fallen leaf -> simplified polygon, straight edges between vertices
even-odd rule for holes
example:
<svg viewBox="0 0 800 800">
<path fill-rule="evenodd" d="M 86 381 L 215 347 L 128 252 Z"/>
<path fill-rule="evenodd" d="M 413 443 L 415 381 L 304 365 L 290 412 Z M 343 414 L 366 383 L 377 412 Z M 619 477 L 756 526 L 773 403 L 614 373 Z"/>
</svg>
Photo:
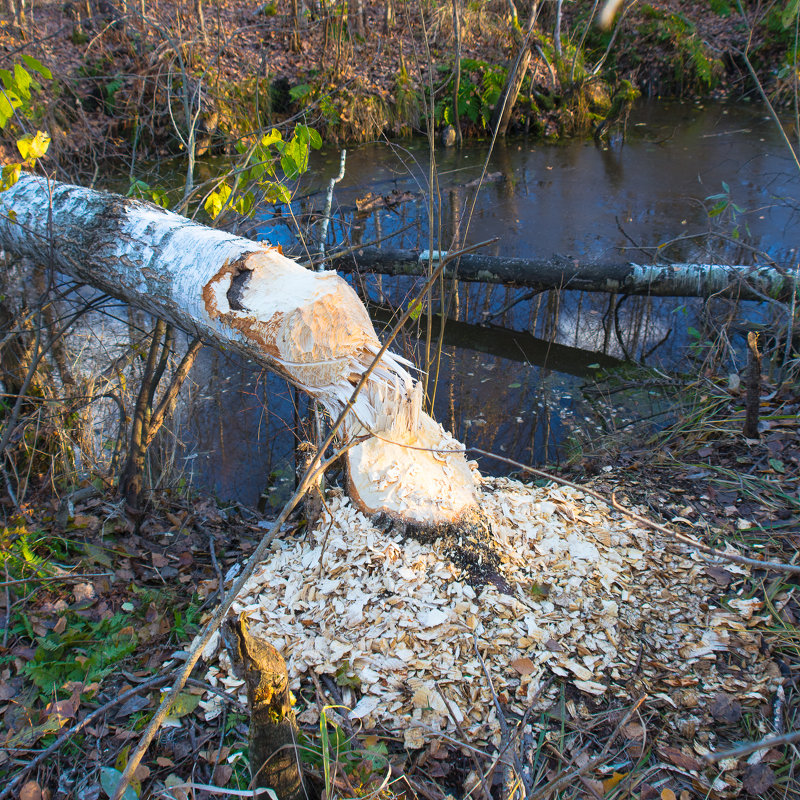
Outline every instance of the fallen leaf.
<svg viewBox="0 0 800 800">
<path fill-rule="evenodd" d="M 120 779 L 122 775 L 121 771 L 111 767 L 102 767 L 100 770 L 100 783 L 103 790 L 109 798 L 113 796 Z M 137 800 L 137 796 L 134 790 L 131 786 L 127 786 L 122 796 L 122 800 Z"/>
<path fill-rule="evenodd" d="M 232 775 L 233 770 L 231 766 L 227 764 L 218 764 L 214 770 L 212 778 L 212 783 L 217 786 L 223 787 L 227 785 Z"/>
<path fill-rule="evenodd" d="M 521 675 L 529 675 L 534 673 L 535 669 L 535 664 L 531 659 L 523 657 L 511 662 L 511 666 Z"/>
<path fill-rule="evenodd" d="M 645 734 L 645 728 L 638 723 L 628 723 L 622 728 L 622 732 L 627 738 L 635 740 L 643 739 Z"/>
<path fill-rule="evenodd" d="M 702 763 L 696 758 L 683 752 L 677 748 L 666 746 L 662 746 L 658 748 L 658 755 L 681 769 L 692 771 L 700 771 L 702 768 Z"/>
<path fill-rule="evenodd" d="M 153 566 L 156 568 L 162 568 L 168 565 L 168 559 L 161 554 L 153 552 L 151 555 Z"/>
<path fill-rule="evenodd" d="M 661 800 L 677 800 L 676 796 L 673 790 L 669 789 L 670 788 L 666 788 L 661 791 L 660 796 Z"/>
<path fill-rule="evenodd" d="M 40 786 L 34 779 L 25 783 L 20 791 L 19 800 L 42 800 L 42 791 Z"/>
<path fill-rule="evenodd" d="M 175 718 L 179 718 L 187 715 L 196 709 L 200 701 L 201 697 L 197 695 L 187 692 L 183 692 L 178 695 L 170 709 L 169 716 Z"/>
<path fill-rule="evenodd" d="M 775 775 L 773 771 L 767 764 L 760 763 L 746 766 L 743 776 L 743 787 L 747 794 L 758 797 L 762 797 L 766 792 L 775 782 Z"/>
<path fill-rule="evenodd" d="M 116 719 L 123 719 L 146 708 L 150 705 L 150 700 L 148 696 L 134 695 L 127 700 L 118 710 L 115 716 Z"/>
<path fill-rule="evenodd" d="M 173 773 L 168 776 L 165 780 L 165 784 L 166 788 L 171 789 L 170 794 L 177 800 L 187 800 L 188 796 L 187 789 L 183 788 L 185 783 L 184 779 Z"/>
<path fill-rule="evenodd" d="M 732 699 L 727 693 L 717 693 L 713 699 L 711 705 L 710 710 L 713 717 L 716 721 L 726 724 L 733 724 L 739 721 L 742 715 L 742 709 L 740 703 Z"/>
<path fill-rule="evenodd" d="M 615 771 L 611 777 L 604 779 L 602 783 L 603 793 L 607 793 L 616 787 L 629 773 L 621 773 Z"/>
<path fill-rule="evenodd" d="M 45 713 L 55 718 L 59 725 L 62 726 L 66 723 L 66 721 L 75 717 L 75 708 L 72 699 L 50 702 L 45 710 Z"/>
</svg>

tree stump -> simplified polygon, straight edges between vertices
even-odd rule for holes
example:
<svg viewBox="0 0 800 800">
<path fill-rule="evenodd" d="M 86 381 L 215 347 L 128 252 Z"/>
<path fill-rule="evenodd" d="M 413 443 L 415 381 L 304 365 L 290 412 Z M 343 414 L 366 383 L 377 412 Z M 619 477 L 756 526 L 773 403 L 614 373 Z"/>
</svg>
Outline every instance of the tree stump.
<svg viewBox="0 0 800 800">
<path fill-rule="evenodd" d="M 273 788 L 280 800 L 305 800 L 305 794 L 297 749 L 299 734 L 290 700 L 288 672 L 284 659 L 271 644 L 252 636 L 248 630 L 247 617 L 243 612 L 238 619 L 229 618 L 223 625 L 222 634 L 235 673 L 245 682 L 250 712 L 249 754 L 253 787 Z"/>
</svg>

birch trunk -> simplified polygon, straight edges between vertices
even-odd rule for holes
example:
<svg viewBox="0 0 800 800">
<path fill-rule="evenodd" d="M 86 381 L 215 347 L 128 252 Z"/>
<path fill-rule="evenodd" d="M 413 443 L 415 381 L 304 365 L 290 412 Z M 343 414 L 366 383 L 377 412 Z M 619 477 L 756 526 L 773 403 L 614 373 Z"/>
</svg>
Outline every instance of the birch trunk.
<svg viewBox="0 0 800 800">
<path fill-rule="evenodd" d="M 197 224 L 185 218 L 140 201 L 23 175 L 15 186 L 0 195 L 0 248 L 57 269 L 174 324 L 196 338 L 234 350 L 270 369 L 319 400 L 334 418 L 346 407 L 355 386 L 381 348 L 366 309 L 350 286 L 333 272 L 315 272 L 304 269 L 277 249 Z M 389 351 L 383 355 L 344 421 L 343 438 L 366 437 L 347 452 L 350 495 L 366 513 L 382 512 L 404 522 L 423 528 L 457 524 L 476 513 L 477 484 L 464 456 L 464 448 L 421 410 L 421 388 L 408 371 L 410 363 Z"/>
<path fill-rule="evenodd" d="M 530 287 L 538 290 L 561 289 L 652 296 L 708 297 L 715 296 L 762 301 L 766 297 L 787 302 L 798 289 L 792 271 L 769 265 L 737 265 L 682 263 L 646 265 L 629 262 L 603 263 L 581 263 L 573 260 L 512 258 L 467 253 L 445 268 L 445 276 L 456 276 L 458 280 Z M 428 260 L 427 251 L 364 248 L 343 256 L 329 255 L 329 263 L 341 272 L 362 271 L 393 275 L 426 275 Z"/>
</svg>

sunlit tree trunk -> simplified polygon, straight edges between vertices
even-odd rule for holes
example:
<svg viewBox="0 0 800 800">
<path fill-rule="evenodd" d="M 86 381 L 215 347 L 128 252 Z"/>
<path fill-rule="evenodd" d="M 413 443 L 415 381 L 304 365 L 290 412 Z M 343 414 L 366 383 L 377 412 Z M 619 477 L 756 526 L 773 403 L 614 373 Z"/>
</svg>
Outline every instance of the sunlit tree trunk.
<svg viewBox="0 0 800 800">
<path fill-rule="evenodd" d="M 460 125 L 459 110 L 458 106 L 459 102 L 460 83 L 461 73 L 461 47 L 460 0 L 453 0 L 453 28 L 455 43 L 455 57 L 454 74 L 453 97 L 453 123 L 456 134 L 456 146 L 460 147 L 462 143 L 462 134 Z"/>
<path fill-rule="evenodd" d="M 291 43 L 291 48 L 292 52 L 299 53 L 301 50 L 301 42 L 300 31 L 302 23 L 302 7 L 299 0 L 292 0 L 292 7 L 293 25 Z"/>
<path fill-rule="evenodd" d="M 518 42 L 518 50 L 509 70 L 506 83 L 494 110 L 490 126 L 497 135 L 502 136 L 506 134 L 516 100 L 523 83 L 531 58 L 531 42 L 539 9 L 539 0 L 535 0 L 532 4 L 529 18 L 524 35 L 520 37 L 516 30 Z"/>
<path fill-rule="evenodd" d="M 365 33 L 365 18 L 363 0 L 351 0 L 349 7 L 348 5 L 350 18 L 349 21 L 350 29 L 363 37 Z"/>
<path fill-rule="evenodd" d="M 560 62 L 562 58 L 561 26 L 562 24 L 562 0 L 556 0 L 556 15 L 554 29 L 554 51 L 558 62 Z"/>
<path fill-rule="evenodd" d="M 203 9 L 202 0 L 194 0 L 194 8 L 201 34 L 203 43 L 207 49 L 210 45 L 210 44 L 205 21 Z"/>
</svg>

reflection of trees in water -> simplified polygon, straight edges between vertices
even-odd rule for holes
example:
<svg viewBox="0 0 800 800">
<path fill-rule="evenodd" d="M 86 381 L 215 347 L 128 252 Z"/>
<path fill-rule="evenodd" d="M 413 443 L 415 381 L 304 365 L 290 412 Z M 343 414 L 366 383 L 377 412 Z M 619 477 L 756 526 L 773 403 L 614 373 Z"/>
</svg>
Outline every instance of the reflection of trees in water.
<svg viewBox="0 0 800 800">
<path fill-rule="evenodd" d="M 183 456 L 190 466 L 193 482 L 221 498 L 256 505 L 265 487 L 275 487 L 273 494 L 281 494 L 285 484 L 293 485 L 293 459 L 294 445 L 292 392 L 284 381 L 255 367 L 239 357 L 206 348 L 193 371 L 194 391 L 184 393 L 184 402 L 180 409 L 179 431 L 183 444 Z"/>
</svg>

